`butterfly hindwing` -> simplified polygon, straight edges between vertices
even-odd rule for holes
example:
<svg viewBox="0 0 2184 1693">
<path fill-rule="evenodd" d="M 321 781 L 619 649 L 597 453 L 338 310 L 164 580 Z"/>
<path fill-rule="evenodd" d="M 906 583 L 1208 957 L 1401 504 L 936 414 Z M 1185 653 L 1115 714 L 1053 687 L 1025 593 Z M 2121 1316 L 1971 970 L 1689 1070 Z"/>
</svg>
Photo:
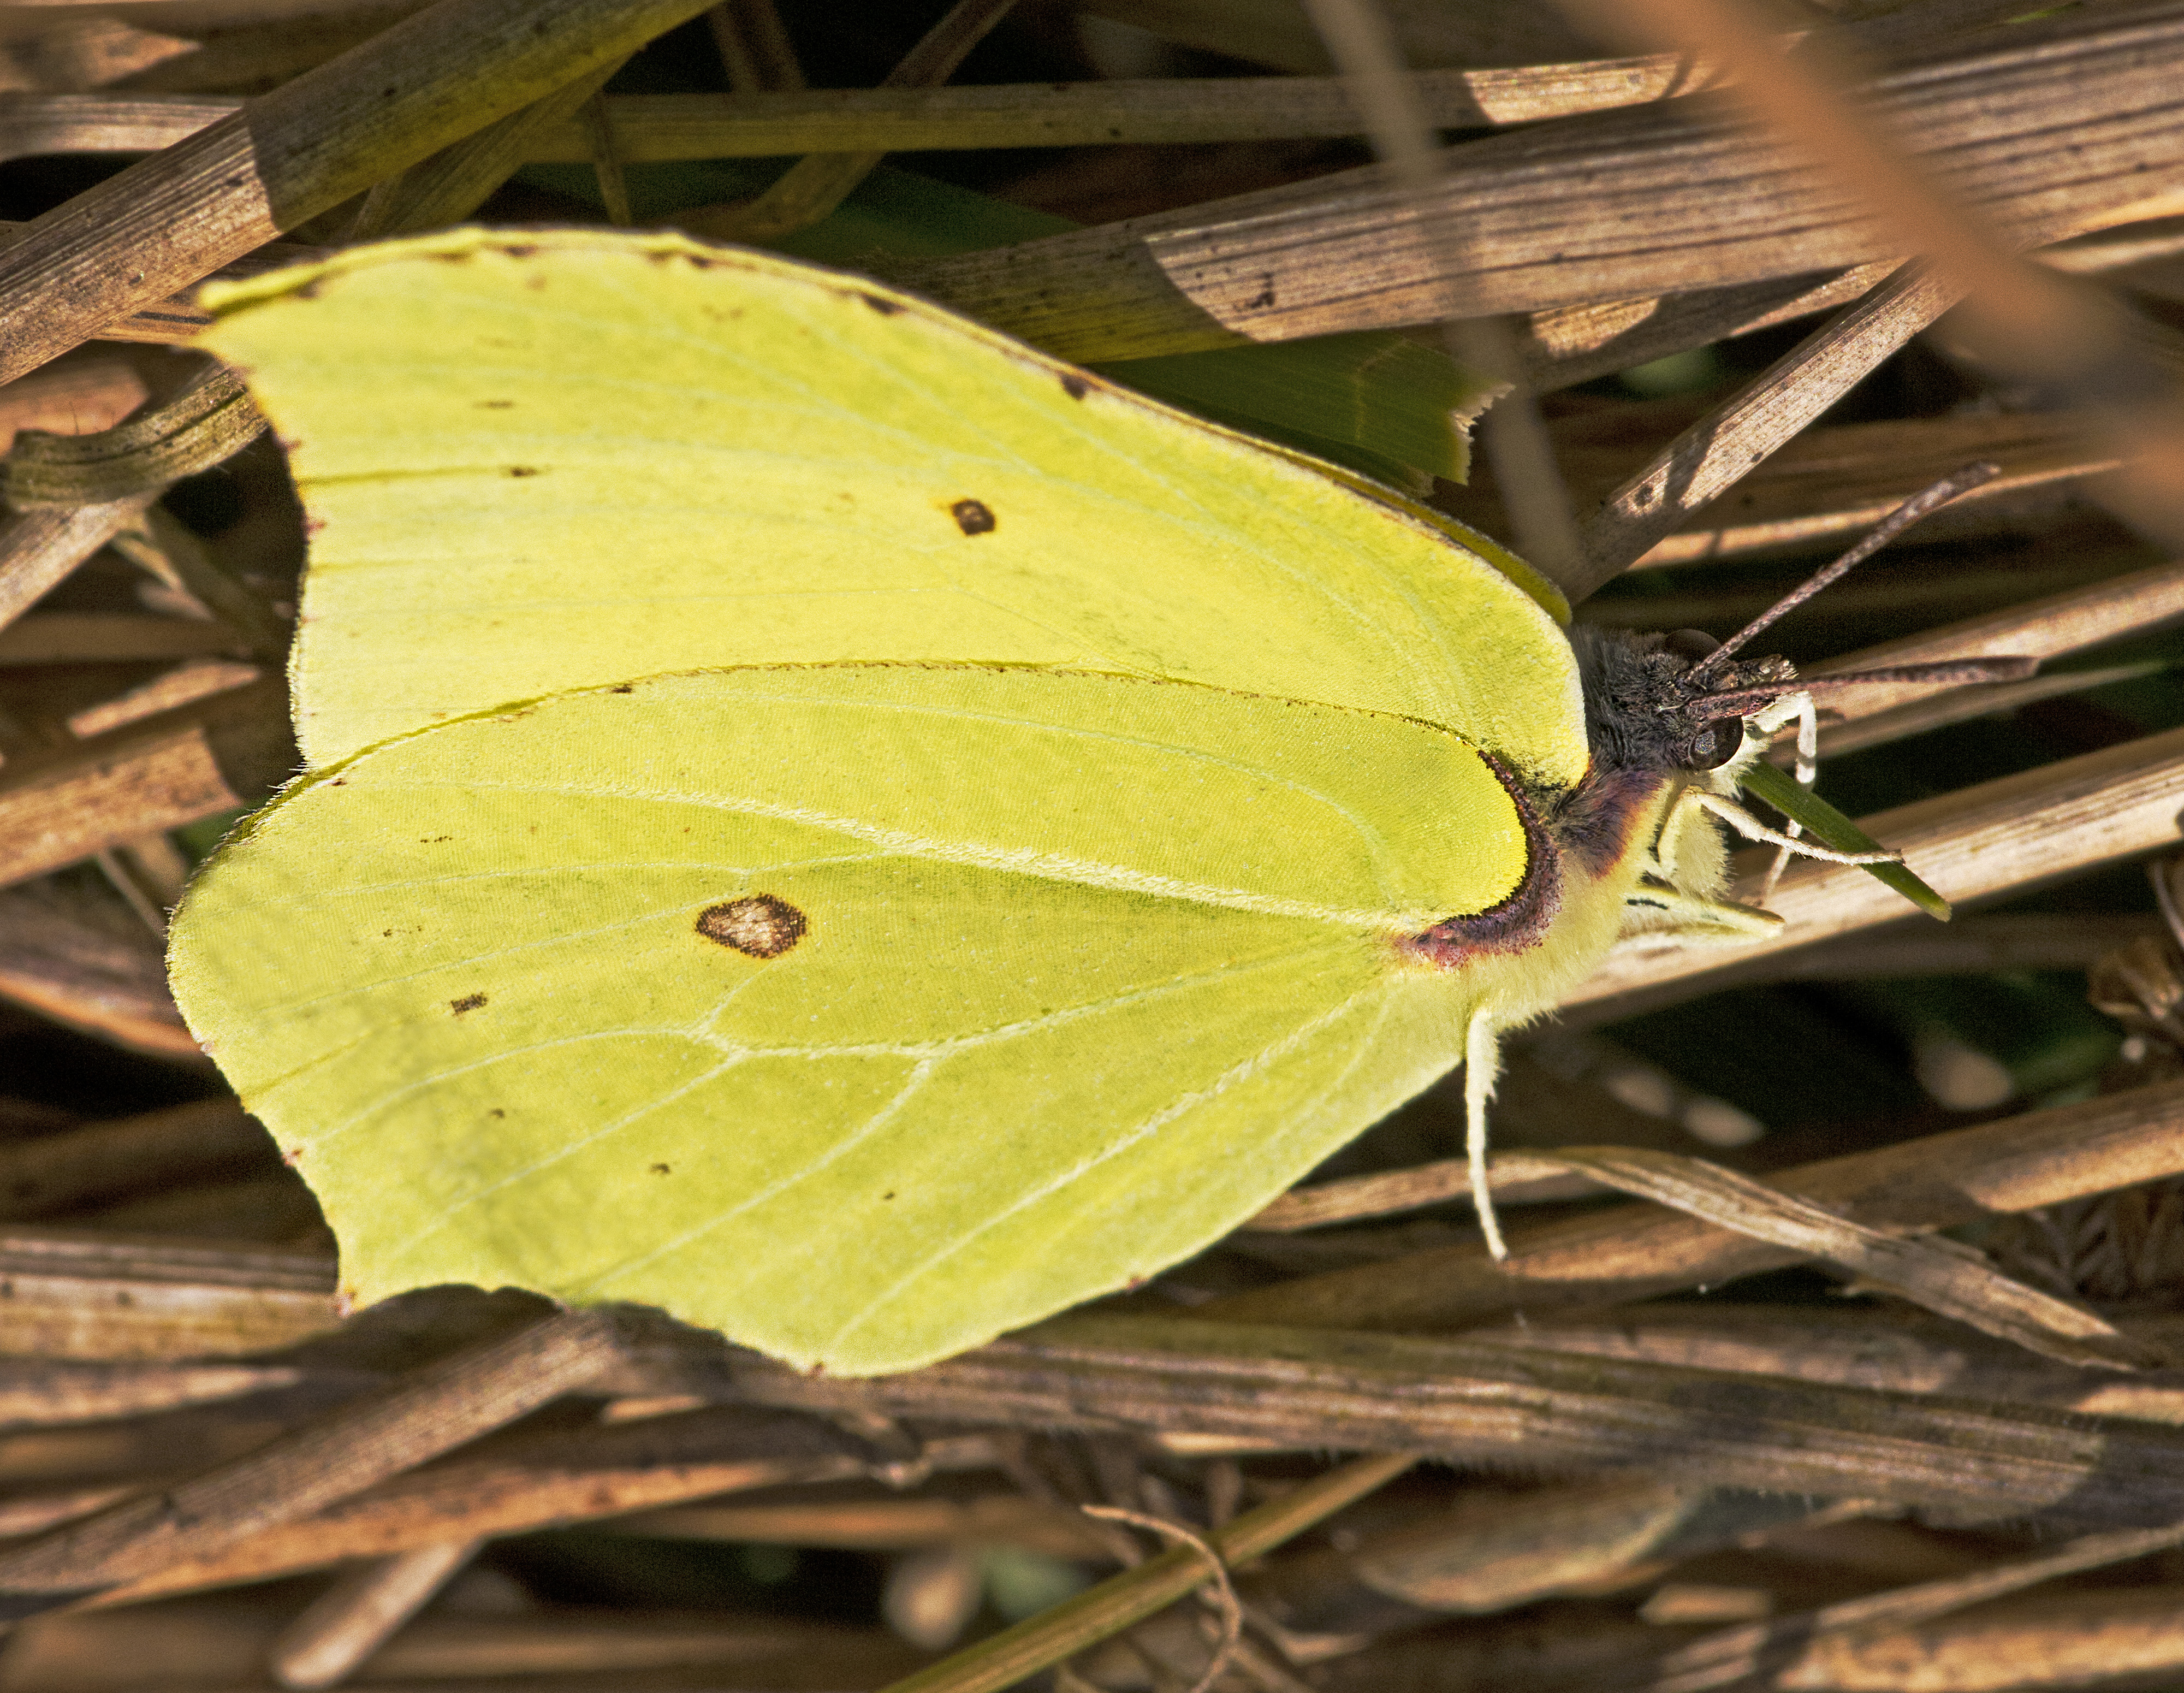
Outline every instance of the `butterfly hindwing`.
<svg viewBox="0 0 2184 1693">
<path fill-rule="evenodd" d="M 1509 796 L 1475 752 L 1447 732 L 1398 718 L 1114 677 L 956 667 L 833 666 L 699 673 L 562 696 L 399 738 L 297 785 L 209 868 L 176 921 L 176 990 L 232 1081 L 310 1180 L 343 1241 L 344 1279 L 365 1299 L 442 1281 L 526 1286 L 576 1300 L 641 1299 L 790 1360 L 853 1372 L 907 1367 L 1156 1270 L 1239 1221 L 1448 1064 L 1483 980 L 1423 967 L 1401 944 L 1420 915 L 1485 908 L 1523 876 L 1525 841 Z"/>
</svg>

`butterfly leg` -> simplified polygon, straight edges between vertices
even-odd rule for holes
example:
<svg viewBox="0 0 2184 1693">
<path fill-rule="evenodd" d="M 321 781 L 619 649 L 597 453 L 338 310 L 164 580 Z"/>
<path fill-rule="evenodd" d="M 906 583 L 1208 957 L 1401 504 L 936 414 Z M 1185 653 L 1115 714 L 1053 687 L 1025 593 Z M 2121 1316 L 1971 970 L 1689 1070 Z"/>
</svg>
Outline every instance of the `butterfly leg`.
<svg viewBox="0 0 2184 1693">
<path fill-rule="evenodd" d="M 1834 863 L 1864 864 L 1902 862 L 1902 853 L 1886 850 L 1866 853 L 1849 853 L 1830 849 L 1767 826 L 1738 802 L 1702 789 L 1692 789 L 1697 802 L 1728 823 L 1747 839 L 1779 846 L 1805 857 Z"/>
<path fill-rule="evenodd" d="M 1781 703 L 1796 705 L 1798 726 L 1795 779 L 1800 786 L 1810 791 L 1817 780 L 1817 712 L 1809 694 L 1800 694 Z M 1793 849 L 1786 846 L 1779 847 L 1762 886 L 1760 897 L 1762 903 L 1771 897 L 1790 861 Z M 1794 839 L 1802 836 L 1802 826 L 1792 819 L 1785 831 Z"/>
<path fill-rule="evenodd" d="M 1708 892 L 1715 891 L 1724 879 L 1719 852 L 1713 849 L 1719 835 L 1702 819 L 1704 808 L 1698 803 L 1696 788 L 1685 785 L 1676 794 L 1655 834 L 1653 843 L 1643 863 L 1641 874 L 1680 889 L 1695 880 Z M 1686 863 L 1695 847 L 1699 848 L 1696 864 Z"/>
<path fill-rule="evenodd" d="M 1730 902 L 1722 897 L 1728 864 L 1721 835 L 1696 785 L 1685 785 L 1676 794 L 1662 820 L 1651 846 L 1641 858 L 1639 878 L 1626 897 L 1625 935 L 1653 934 L 1693 941 L 1731 941 L 1772 934 L 1780 920 L 1761 910 Z"/>
<path fill-rule="evenodd" d="M 1499 1026 L 1489 1005 L 1480 1004 L 1471 1014 L 1466 1036 L 1464 1092 L 1466 1120 L 1466 1148 L 1472 1197 L 1490 1254 L 1498 1261 L 1508 1256 L 1492 1199 L 1487 1170 L 1487 1110 L 1499 1073 Z"/>
</svg>

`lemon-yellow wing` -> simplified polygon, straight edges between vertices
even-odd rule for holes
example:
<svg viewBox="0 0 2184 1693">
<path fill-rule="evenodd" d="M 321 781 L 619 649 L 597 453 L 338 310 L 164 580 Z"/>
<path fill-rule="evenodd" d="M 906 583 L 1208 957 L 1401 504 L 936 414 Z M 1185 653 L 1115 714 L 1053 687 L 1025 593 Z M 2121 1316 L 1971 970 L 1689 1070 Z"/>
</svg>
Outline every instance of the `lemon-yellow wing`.
<svg viewBox="0 0 2184 1693">
<path fill-rule="evenodd" d="M 1488 997 L 1524 991 L 1521 956 L 1453 972 L 1429 967 L 1405 940 L 1444 918 L 1506 901 L 1529 869 L 1519 807 L 1487 761 L 1454 734 L 1401 718 L 1111 676 L 914 665 L 759 668 L 677 675 L 566 695 L 460 720 L 379 746 L 297 785 L 231 841 L 193 886 L 175 923 L 175 986 L 192 1026 L 315 1187 L 341 1240 L 344 1283 L 364 1300 L 434 1282 L 515 1283 L 576 1301 L 639 1299 L 798 1363 L 858 1373 L 909 1367 L 1155 1271 L 1223 1233 L 1461 1056 L 1468 1018 Z"/>
<path fill-rule="evenodd" d="M 1585 763 L 1582 711 L 1554 590 L 1492 543 L 1282 454 L 1101 382 L 914 298 L 844 274 L 666 235 L 460 231 L 354 250 L 322 264 L 205 291 L 219 320 L 202 344 L 242 370 L 287 444 L 315 530 L 295 677 L 300 733 L 309 762 L 321 766 L 389 735 L 515 699 L 690 667 L 848 660 L 937 660 L 1056 665 L 1133 673 L 1414 717 L 1453 729 L 1554 785 L 1575 781 Z"/>
</svg>

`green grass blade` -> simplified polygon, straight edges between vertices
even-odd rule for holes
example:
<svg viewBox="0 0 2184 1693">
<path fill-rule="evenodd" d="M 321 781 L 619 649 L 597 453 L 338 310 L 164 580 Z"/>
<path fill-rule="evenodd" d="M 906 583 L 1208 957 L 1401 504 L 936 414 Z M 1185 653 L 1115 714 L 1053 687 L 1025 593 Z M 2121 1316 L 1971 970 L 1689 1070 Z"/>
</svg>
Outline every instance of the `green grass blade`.
<svg viewBox="0 0 2184 1693">
<path fill-rule="evenodd" d="M 1809 790 L 1802 787 L 1790 774 L 1762 759 L 1742 774 L 1739 780 L 1745 792 L 1760 800 L 1803 827 L 1806 832 L 1822 845 L 1843 852 L 1872 852 L 1882 847 L 1846 816 Z M 1886 863 L 1862 867 L 1882 883 L 1939 920 L 1948 921 L 1953 908 L 1936 891 L 1903 864 Z"/>
</svg>

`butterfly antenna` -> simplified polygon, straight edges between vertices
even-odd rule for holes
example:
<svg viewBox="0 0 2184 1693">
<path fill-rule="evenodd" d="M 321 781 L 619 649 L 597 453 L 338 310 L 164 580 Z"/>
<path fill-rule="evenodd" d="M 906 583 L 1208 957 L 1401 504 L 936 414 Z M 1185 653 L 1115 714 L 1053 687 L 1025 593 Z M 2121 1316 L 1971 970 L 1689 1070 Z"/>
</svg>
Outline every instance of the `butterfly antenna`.
<svg viewBox="0 0 2184 1693">
<path fill-rule="evenodd" d="M 1747 689 L 1717 690 L 1694 696 L 1681 707 L 1690 715 L 1715 718 L 1752 715 L 1793 690 L 1819 699 L 1854 688 L 1875 684 L 1956 685 L 2021 680 L 2036 673 L 2040 662 L 2036 657 L 2003 655 L 1886 667 L 1802 679 L 1792 684 L 1772 683 Z"/>
<path fill-rule="evenodd" d="M 2000 475 L 2000 467 L 1990 461 L 1966 466 L 1917 494 L 1890 514 L 1857 544 L 1761 614 L 1685 673 L 1686 686 L 1698 683 L 1767 628 L 1838 579 L 1912 525 L 1943 505 Z"/>
</svg>

